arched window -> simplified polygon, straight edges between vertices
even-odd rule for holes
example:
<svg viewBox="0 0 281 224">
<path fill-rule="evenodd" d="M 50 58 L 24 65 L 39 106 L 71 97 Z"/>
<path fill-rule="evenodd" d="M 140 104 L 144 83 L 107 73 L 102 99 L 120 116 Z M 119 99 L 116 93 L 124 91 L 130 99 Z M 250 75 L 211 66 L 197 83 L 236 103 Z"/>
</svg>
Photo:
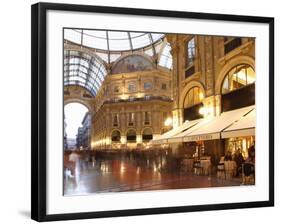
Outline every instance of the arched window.
<svg viewBox="0 0 281 224">
<path fill-rule="evenodd" d="M 255 72 L 251 66 L 245 64 L 241 64 L 234 67 L 227 73 L 225 77 L 222 85 L 221 92 L 223 94 L 236 90 L 253 83 L 255 82 Z"/>
<path fill-rule="evenodd" d="M 142 137 L 143 141 L 148 141 L 152 140 L 153 136 L 152 129 L 150 128 L 146 128 L 143 130 Z"/>
<path fill-rule="evenodd" d="M 202 89 L 199 87 L 194 87 L 190 89 L 187 93 L 185 97 L 184 104 L 184 108 L 188 108 L 198 104 L 201 103 L 204 97 L 204 95 Z"/>
<path fill-rule="evenodd" d="M 133 129 L 129 129 L 127 132 L 127 142 L 132 143 L 132 142 L 136 142 L 136 131 Z"/>
<path fill-rule="evenodd" d="M 195 39 L 194 37 L 188 41 L 186 45 L 186 68 L 187 68 L 193 64 L 195 57 L 195 51 L 196 53 L 195 44 Z"/>
<path fill-rule="evenodd" d="M 121 136 L 121 135 L 120 131 L 116 130 L 115 129 L 112 133 L 111 138 L 112 142 L 120 142 Z"/>
</svg>

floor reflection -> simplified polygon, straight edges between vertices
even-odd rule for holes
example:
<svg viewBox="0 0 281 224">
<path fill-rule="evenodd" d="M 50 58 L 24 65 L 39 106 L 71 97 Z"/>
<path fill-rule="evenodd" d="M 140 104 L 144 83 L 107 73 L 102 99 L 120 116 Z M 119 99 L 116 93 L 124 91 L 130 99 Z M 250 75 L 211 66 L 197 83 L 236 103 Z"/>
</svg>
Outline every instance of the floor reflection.
<svg viewBox="0 0 281 224">
<path fill-rule="evenodd" d="M 206 175 L 199 176 L 187 171 L 182 163 L 180 158 L 170 156 L 165 152 L 129 152 L 107 153 L 102 153 L 82 152 L 65 155 L 64 166 L 64 195 L 83 195 L 92 193 L 109 192 L 135 191 L 148 190 L 174 189 L 189 188 L 218 187 L 221 186 L 236 186 L 241 184 L 240 180 L 230 179 L 232 180 L 222 180 L 213 175 Z"/>
</svg>

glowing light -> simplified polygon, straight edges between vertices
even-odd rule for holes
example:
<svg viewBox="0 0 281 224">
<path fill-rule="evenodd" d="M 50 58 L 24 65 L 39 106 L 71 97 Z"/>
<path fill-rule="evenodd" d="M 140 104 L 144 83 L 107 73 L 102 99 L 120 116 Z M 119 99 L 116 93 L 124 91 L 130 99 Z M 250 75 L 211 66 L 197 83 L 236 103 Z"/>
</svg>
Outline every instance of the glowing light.
<svg viewBox="0 0 281 224">
<path fill-rule="evenodd" d="M 200 91 L 199 96 L 200 101 L 204 98 L 204 94 L 201 92 Z"/>
<path fill-rule="evenodd" d="M 128 98 L 128 96 L 124 94 L 122 94 L 120 98 L 123 100 L 129 99 Z"/>
<path fill-rule="evenodd" d="M 212 109 L 211 107 L 201 107 L 199 110 L 199 114 L 203 115 L 205 117 L 211 116 L 213 114 Z"/>
<path fill-rule="evenodd" d="M 165 126 L 171 126 L 173 121 L 172 118 L 167 118 L 164 123 Z"/>
<path fill-rule="evenodd" d="M 199 110 L 199 114 L 203 115 L 204 117 L 206 115 L 207 111 L 205 107 L 201 107 Z"/>
</svg>

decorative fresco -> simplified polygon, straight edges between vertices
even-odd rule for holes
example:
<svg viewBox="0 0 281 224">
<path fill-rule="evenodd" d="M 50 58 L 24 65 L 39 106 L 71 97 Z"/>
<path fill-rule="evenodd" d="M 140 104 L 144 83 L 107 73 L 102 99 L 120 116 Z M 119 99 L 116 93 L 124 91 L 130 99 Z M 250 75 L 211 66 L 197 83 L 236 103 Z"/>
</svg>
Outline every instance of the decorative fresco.
<svg viewBox="0 0 281 224">
<path fill-rule="evenodd" d="M 117 63 L 113 68 L 112 73 L 115 74 L 122 73 L 126 73 L 138 71 L 151 70 L 155 67 L 153 65 L 150 61 L 143 57 L 138 55 L 133 55 L 124 58 L 118 62 Z"/>
</svg>

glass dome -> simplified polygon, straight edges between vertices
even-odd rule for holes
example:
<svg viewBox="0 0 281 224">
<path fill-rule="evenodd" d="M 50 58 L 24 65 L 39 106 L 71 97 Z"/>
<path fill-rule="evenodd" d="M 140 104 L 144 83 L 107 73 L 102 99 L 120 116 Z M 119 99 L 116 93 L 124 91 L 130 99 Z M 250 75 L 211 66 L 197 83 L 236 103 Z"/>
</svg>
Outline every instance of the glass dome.
<svg viewBox="0 0 281 224">
<path fill-rule="evenodd" d="M 95 49 L 96 54 L 106 62 L 110 63 L 114 61 L 121 56 L 122 52 L 142 51 L 150 56 L 156 55 L 159 51 L 161 47 L 160 44 L 165 36 L 164 34 L 158 33 L 131 32 L 125 31 L 113 31 L 99 30 L 77 29 L 64 29 L 64 39 L 68 41 L 79 45 Z"/>
</svg>

